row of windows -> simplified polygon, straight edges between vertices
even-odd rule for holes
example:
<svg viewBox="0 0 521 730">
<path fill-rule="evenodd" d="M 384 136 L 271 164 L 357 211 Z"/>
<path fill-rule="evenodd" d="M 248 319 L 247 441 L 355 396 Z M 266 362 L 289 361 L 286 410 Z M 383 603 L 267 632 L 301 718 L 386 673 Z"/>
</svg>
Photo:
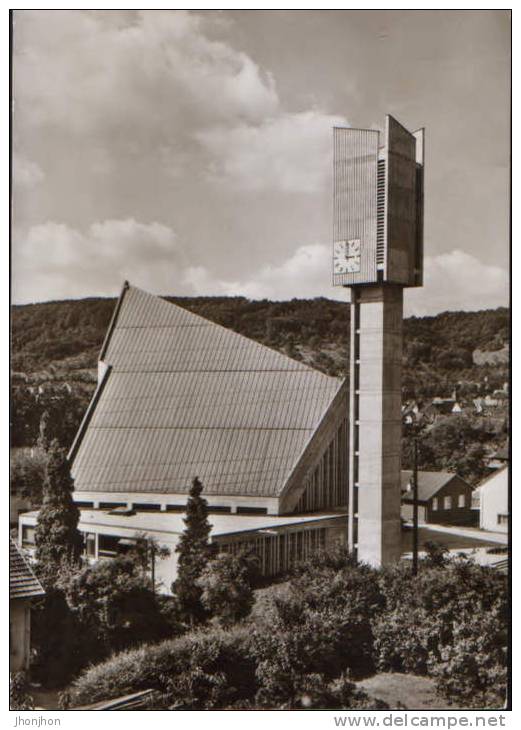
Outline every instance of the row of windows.
<svg viewBox="0 0 521 730">
<path fill-rule="evenodd" d="M 278 534 L 271 536 L 263 536 L 248 540 L 238 540 L 228 543 L 218 543 L 219 551 L 234 554 L 252 551 L 259 559 L 261 573 L 266 576 L 274 575 L 289 569 L 292 565 L 325 548 L 326 540 L 326 528 L 311 528 L 306 530 Z"/>
<path fill-rule="evenodd" d="M 436 511 L 440 509 L 447 510 L 452 510 L 455 506 L 455 497 L 450 495 L 440 498 L 434 497 L 432 501 L 432 510 Z M 464 508 L 466 505 L 466 494 L 459 494 L 457 500 L 457 504 L 458 508 Z"/>
<path fill-rule="evenodd" d="M 239 506 L 235 509 L 237 514 L 251 514 L 264 515 L 268 513 L 268 509 L 264 507 L 246 506 Z M 161 505 L 156 503 L 133 503 L 133 509 L 137 511 L 161 511 Z M 110 510 L 118 508 L 127 507 L 127 503 L 115 502 L 99 502 L 99 510 Z M 230 514 L 232 510 L 231 506 L 212 505 L 208 505 L 208 513 L 223 513 Z M 186 512 L 186 504 L 168 504 L 165 511 L 172 512 Z M 80 509 L 94 509 L 94 502 L 77 501 L 76 504 Z"/>
</svg>

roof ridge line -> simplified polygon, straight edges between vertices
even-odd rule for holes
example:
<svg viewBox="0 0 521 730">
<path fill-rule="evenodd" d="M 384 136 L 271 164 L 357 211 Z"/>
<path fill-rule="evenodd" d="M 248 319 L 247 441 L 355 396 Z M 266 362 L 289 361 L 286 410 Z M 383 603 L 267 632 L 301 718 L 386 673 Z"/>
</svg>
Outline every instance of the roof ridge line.
<svg viewBox="0 0 521 730">
<path fill-rule="evenodd" d="M 102 361 L 105 354 L 113 332 L 121 307 L 125 293 L 130 287 L 129 281 L 125 280 L 122 287 L 118 300 L 114 309 L 100 352 L 98 356 L 98 361 Z"/>
<path fill-rule="evenodd" d="M 96 388 L 79 427 L 69 451 L 67 455 L 67 459 L 70 463 L 72 468 L 73 461 L 75 457 L 84 435 L 92 417 L 95 408 L 110 374 L 112 371 L 112 366 L 108 364 Z"/>
</svg>

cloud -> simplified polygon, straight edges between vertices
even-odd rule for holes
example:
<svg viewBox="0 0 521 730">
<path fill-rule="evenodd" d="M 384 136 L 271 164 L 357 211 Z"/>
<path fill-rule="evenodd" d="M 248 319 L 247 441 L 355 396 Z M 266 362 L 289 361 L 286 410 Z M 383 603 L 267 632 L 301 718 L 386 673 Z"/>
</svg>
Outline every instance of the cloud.
<svg viewBox="0 0 521 730">
<path fill-rule="evenodd" d="M 325 297 L 346 300 L 348 295 L 342 290 L 331 286 L 331 249 L 323 244 L 312 244 L 299 247 L 290 257 L 278 265 L 266 265 L 252 278 L 243 280 L 229 281 L 216 279 L 205 267 L 188 267 L 183 281 L 191 286 L 195 294 L 218 294 L 228 296 L 244 296 L 251 299 L 266 299 L 280 300 L 296 298 L 304 298 Z"/>
<path fill-rule="evenodd" d="M 483 263 L 473 256 L 457 250 L 434 257 L 427 257 L 425 261 L 425 287 L 406 289 L 404 294 L 405 314 L 419 316 L 430 315 L 447 310 L 474 310 L 506 306 L 508 299 L 508 274 L 505 269 Z M 322 296 L 347 302 L 347 293 L 341 288 L 331 286 L 331 251 L 329 246 L 322 244 L 314 244 L 299 247 L 292 256 L 278 265 L 265 266 L 255 275 L 249 279 L 230 281 L 216 279 L 205 267 L 188 267 L 183 282 L 191 286 L 194 294 L 223 295 L 232 296 L 240 295 L 253 299 L 284 300 L 294 298 L 310 298 Z"/>
<path fill-rule="evenodd" d="M 44 180 L 45 176 L 39 165 L 32 161 L 27 159 L 20 155 L 14 153 L 12 163 L 12 174 L 14 186 L 21 189 L 30 189 L 36 186 Z"/>
<path fill-rule="evenodd" d="M 139 138 L 152 132 L 167 136 L 175 123 L 204 117 L 207 125 L 241 119 L 254 122 L 278 111 L 279 100 L 272 76 L 263 70 L 246 54 L 233 48 L 225 42 L 208 38 L 205 16 L 179 10 L 163 12 L 114 13 L 83 11 L 24 12 L 15 14 L 14 32 L 16 71 L 14 79 L 15 121 L 33 126 L 44 125 L 64 126 L 70 131 L 88 134 L 132 127 Z"/>
<path fill-rule="evenodd" d="M 433 257 L 426 257 L 424 266 L 425 274 L 423 288 L 405 290 L 405 310 L 407 314 L 425 315 L 448 310 L 474 310 L 492 308 L 508 305 L 508 271 L 504 268 L 490 264 L 486 264 L 471 254 L 456 249 Z"/>
<path fill-rule="evenodd" d="M 298 113 L 283 113 L 276 117 L 267 119 L 256 125 L 240 124 L 233 127 L 219 127 L 197 133 L 196 137 L 212 156 L 212 162 L 207 171 L 207 176 L 219 184 L 226 183 L 237 189 L 249 191 L 275 191 L 305 193 L 317 192 L 325 186 L 331 175 L 332 161 L 332 126 L 348 126 L 345 118 L 324 113 L 317 109 Z"/>
<path fill-rule="evenodd" d="M 179 247 L 176 235 L 172 229 L 157 222 L 143 223 L 129 219 L 125 220 L 109 220 L 94 223 L 84 232 L 61 223 L 49 222 L 31 227 L 25 236 L 18 235 L 13 244 L 13 301 L 22 303 L 60 298 L 79 298 L 87 296 L 114 296 L 125 279 L 145 288 L 161 293 L 176 292 L 182 285 L 182 277 L 187 263 Z"/>
</svg>

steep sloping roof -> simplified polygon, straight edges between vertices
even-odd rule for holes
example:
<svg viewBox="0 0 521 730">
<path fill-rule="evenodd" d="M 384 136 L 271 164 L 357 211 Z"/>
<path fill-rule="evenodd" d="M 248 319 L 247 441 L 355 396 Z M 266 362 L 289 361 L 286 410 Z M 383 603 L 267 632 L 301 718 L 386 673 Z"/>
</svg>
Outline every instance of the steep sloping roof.
<svg viewBox="0 0 521 730">
<path fill-rule="evenodd" d="M 422 471 L 418 471 L 418 500 L 425 501 L 432 497 L 443 487 L 454 478 L 459 476 L 457 474 L 445 471 Z M 407 490 L 408 486 L 411 482 L 412 474 L 412 470 L 402 470 L 401 475 L 401 485 L 403 491 Z M 412 500 L 412 491 L 410 494 Z"/>
<path fill-rule="evenodd" d="M 195 475 L 200 478 L 207 494 L 275 497 L 279 495 L 291 471 L 340 388 L 341 383 L 277 352 L 162 299 L 130 286 L 125 286 L 102 351 L 103 361 L 110 367 L 74 447 L 72 473 L 78 491 L 185 493 Z"/>
<path fill-rule="evenodd" d="M 10 537 L 10 559 L 9 563 L 10 577 L 9 587 L 10 589 L 10 599 L 27 598 L 43 595 L 44 591 L 40 583 L 26 560 L 15 543 Z"/>
</svg>

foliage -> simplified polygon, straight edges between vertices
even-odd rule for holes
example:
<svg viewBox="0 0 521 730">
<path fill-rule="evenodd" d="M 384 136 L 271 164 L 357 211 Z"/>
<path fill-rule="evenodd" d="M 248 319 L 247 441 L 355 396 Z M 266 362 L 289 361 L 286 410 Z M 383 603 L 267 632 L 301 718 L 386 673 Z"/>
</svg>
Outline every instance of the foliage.
<svg viewBox="0 0 521 730">
<path fill-rule="evenodd" d="M 294 572 L 285 592 L 273 591 L 265 613 L 256 613 L 250 624 L 239 623 L 224 629 L 213 627 L 187 633 L 175 639 L 123 652 L 87 670 L 71 685 L 72 704 L 92 702 L 144 689 L 154 689 L 163 697 L 158 706 L 182 709 L 267 708 L 327 708 L 374 709 L 378 705 L 356 689 L 350 677 L 371 672 L 375 669 L 430 675 L 435 678 L 438 690 L 451 702 L 476 707 L 500 706 L 506 682 L 507 597 L 505 576 L 464 559 L 453 559 L 434 566 L 430 560 L 421 561 L 418 575 L 413 577 L 408 564 L 400 564 L 378 571 L 363 565 L 356 566 L 351 557 L 340 550 L 313 558 Z"/>
<path fill-rule="evenodd" d="M 203 487 L 199 479 L 194 478 L 189 493 L 184 520 L 185 528 L 176 547 L 178 555 L 177 577 L 172 586 L 172 591 L 176 596 L 180 610 L 191 622 L 200 622 L 206 618 L 206 611 L 201 601 L 202 589 L 197 582 L 212 555 L 212 548 L 209 542 L 211 526 L 208 520 L 208 506 L 206 501 L 201 495 Z"/>
<path fill-rule="evenodd" d="M 209 614 L 213 616 L 224 626 L 230 625 L 245 617 L 249 614 L 254 603 L 254 595 L 252 587 L 252 559 L 245 555 L 236 555 L 221 553 L 208 563 L 197 582 L 202 591 L 201 600 L 203 606 Z"/>
<path fill-rule="evenodd" d="M 376 664 L 380 670 L 428 674 L 436 678 L 438 689 L 451 701 L 476 706 L 489 706 L 493 694 L 500 705 L 504 700 L 506 668 L 507 622 L 507 604 L 506 577 L 492 569 L 479 566 L 464 558 L 454 559 L 440 564 L 438 551 L 435 560 L 429 559 L 421 562 L 418 576 L 412 576 L 408 567 L 398 566 L 382 571 L 380 578 L 380 586 L 386 602 L 385 610 L 374 621 L 374 648 Z"/>
<path fill-rule="evenodd" d="M 61 686 L 83 667 L 88 660 L 88 656 L 85 652 L 84 636 L 79 625 L 67 604 L 63 591 L 57 588 L 48 587 L 44 597 L 34 602 L 32 611 L 31 630 L 31 638 L 35 651 L 35 655 L 32 670 L 39 681 L 50 687 Z"/>
<path fill-rule="evenodd" d="M 508 639 L 505 619 L 496 609 L 486 613 L 476 613 L 469 610 L 462 614 L 454 628 L 452 641 L 441 649 L 441 660 L 432 666 L 430 674 L 435 677 L 438 690 L 452 701 L 464 706 L 474 708 L 501 708 L 505 702 L 508 679 L 506 649 Z"/>
<path fill-rule="evenodd" d="M 378 584 L 376 571 L 365 565 L 356 566 L 350 556 L 340 550 L 328 556 L 324 555 L 313 558 L 307 566 L 302 566 L 290 583 L 289 591 L 272 599 L 276 614 L 269 613 L 269 630 L 259 649 L 260 655 L 268 658 L 270 663 L 278 663 L 285 668 L 289 661 L 298 674 L 317 673 L 330 677 L 336 677 L 339 671 L 350 670 L 360 676 L 369 673 L 373 668 L 373 636 L 371 618 L 383 609 L 383 599 Z M 336 566 L 343 553 L 345 563 L 339 568 L 331 566 Z"/>
<path fill-rule="evenodd" d="M 118 651 L 145 641 L 156 641 L 167 636 L 169 632 L 169 626 L 162 612 L 149 580 L 145 576 L 139 563 L 130 557 L 122 557 L 99 562 L 92 566 L 87 566 L 62 580 L 61 585 L 68 605 L 81 628 L 85 641 L 85 653 L 90 661 L 102 659 L 113 651 Z"/>
<path fill-rule="evenodd" d="M 43 483 L 45 478 L 46 458 L 46 453 L 39 449 L 34 448 L 32 455 L 30 449 L 16 449 L 12 455 L 10 463 L 10 488 L 11 494 L 15 494 L 28 501 L 31 507 L 35 508 L 40 506 L 43 498 Z"/>
<path fill-rule="evenodd" d="M 63 562 L 78 563 L 83 549 L 83 540 L 78 525 L 80 513 L 72 499 L 73 483 L 70 473 L 70 468 L 65 451 L 54 441 L 49 448 L 43 488 L 43 503 L 39 512 L 35 534 L 36 554 L 36 567 L 38 575 L 46 588 L 51 588 L 55 586 Z"/>
<path fill-rule="evenodd" d="M 164 706 L 192 707 L 202 709 L 227 706 L 247 699 L 255 687 L 255 662 L 251 648 L 251 633 L 246 627 L 236 628 L 226 631 L 216 628 L 203 632 L 196 631 L 174 639 L 122 652 L 112 657 L 103 663 L 86 670 L 71 686 L 71 696 L 75 705 L 101 700 L 144 689 L 155 689 L 162 693 Z"/>
<path fill-rule="evenodd" d="M 29 689 L 27 679 L 24 672 L 10 673 L 9 704 L 10 710 L 17 710 L 21 711 L 34 710 L 34 701 L 32 697 L 29 693 Z"/>
<path fill-rule="evenodd" d="M 46 448 L 55 438 L 63 448 L 70 448 L 88 404 L 90 391 L 86 394 L 80 391 L 58 384 L 38 387 L 18 386 L 12 388 L 11 407 L 11 444 L 16 447 L 23 446 L 33 446 L 38 443 Z"/>
</svg>

